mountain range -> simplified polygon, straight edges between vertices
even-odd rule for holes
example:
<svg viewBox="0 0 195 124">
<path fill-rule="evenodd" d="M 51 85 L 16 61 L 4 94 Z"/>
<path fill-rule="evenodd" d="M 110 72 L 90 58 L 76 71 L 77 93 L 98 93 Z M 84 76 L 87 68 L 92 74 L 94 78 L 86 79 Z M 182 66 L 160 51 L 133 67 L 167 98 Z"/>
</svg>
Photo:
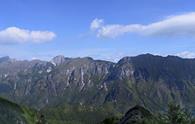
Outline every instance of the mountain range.
<svg viewBox="0 0 195 124">
<path fill-rule="evenodd" d="M 104 108 L 110 108 L 109 110 L 123 113 L 133 106 L 140 105 L 147 107 L 150 111 L 164 110 L 169 103 L 174 102 L 178 103 L 195 111 L 195 59 L 185 59 L 175 56 L 169 56 L 165 57 L 149 54 L 143 54 L 132 57 L 124 57 L 116 63 L 102 60 L 95 60 L 89 57 L 79 58 L 67 58 L 63 56 L 56 56 L 51 61 L 33 60 L 32 61 L 26 60 L 18 60 L 5 57 L 0 58 L 0 96 L 22 105 L 28 106 L 40 110 L 45 110 L 45 108 L 53 108 L 66 105 L 79 106 L 82 108 L 86 107 L 92 110 L 103 107 Z"/>
</svg>

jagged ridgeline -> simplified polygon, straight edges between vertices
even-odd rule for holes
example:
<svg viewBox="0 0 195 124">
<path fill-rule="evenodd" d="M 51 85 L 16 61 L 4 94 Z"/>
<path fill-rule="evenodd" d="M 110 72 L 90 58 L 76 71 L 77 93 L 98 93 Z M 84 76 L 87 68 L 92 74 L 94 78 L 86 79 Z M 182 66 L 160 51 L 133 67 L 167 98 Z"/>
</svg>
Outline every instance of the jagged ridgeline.
<svg viewBox="0 0 195 124">
<path fill-rule="evenodd" d="M 95 112 L 99 118 L 107 117 L 108 113 L 124 113 L 131 107 L 138 104 L 148 108 L 151 111 L 163 110 L 167 107 L 168 103 L 174 102 L 180 104 L 193 111 L 195 107 L 195 59 L 184 59 L 174 56 L 161 57 L 147 54 L 132 57 L 125 57 L 116 63 L 102 60 L 95 60 L 89 57 L 81 58 L 66 58 L 62 56 L 58 56 L 49 61 L 34 60 L 30 61 L 20 61 L 6 57 L 0 58 L 0 95 L 21 105 L 29 106 L 45 112 L 45 116 L 50 119 L 53 117 L 60 117 L 61 123 L 63 123 L 64 116 L 70 117 L 68 113 L 74 112 L 77 113 L 85 111 L 89 115 L 93 115 L 89 112 Z M 72 108 L 70 110 L 66 108 Z M 110 111 L 107 113 L 104 111 Z M 84 119 L 81 115 L 80 117 Z"/>
</svg>

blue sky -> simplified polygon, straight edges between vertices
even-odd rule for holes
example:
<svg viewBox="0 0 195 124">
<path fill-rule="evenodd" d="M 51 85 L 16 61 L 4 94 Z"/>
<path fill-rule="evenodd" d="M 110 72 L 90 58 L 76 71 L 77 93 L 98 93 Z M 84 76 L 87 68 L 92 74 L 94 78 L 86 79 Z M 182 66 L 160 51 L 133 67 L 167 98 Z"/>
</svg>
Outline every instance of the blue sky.
<svg viewBox="0 0 195 124">
<path fill-rule="evenodd" d="M 188 58 L 195 57 L 195 28 L 195 22 L 193 23 L 195 19 L 195 1 L 191 0 L 186 1 L 178 0 L 98 0 L 0 0 L 0 56 L 11 56 L 12 58 L 23 59 L 31 59 L 35 58 L 44 59 L 50 59 L 55 56 L 60 54 L 68 57 L 89 56 L 99 59 L 116 60 L 124 56 L 132 56 L 144 53 L 149 53 L 163 55 L 177 55 Z M 92 27 L 92 23 L 97 24 L 96 27 Z M 179 18 L 180 23 L 175 24 Z"/>
</svg>

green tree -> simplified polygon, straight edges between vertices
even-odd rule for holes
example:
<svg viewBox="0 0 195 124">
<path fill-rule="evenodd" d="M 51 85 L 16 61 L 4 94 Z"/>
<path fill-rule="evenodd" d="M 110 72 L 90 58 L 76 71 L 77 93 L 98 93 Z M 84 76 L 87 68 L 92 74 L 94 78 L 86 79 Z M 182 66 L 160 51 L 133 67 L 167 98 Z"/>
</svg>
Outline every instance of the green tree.
<svg viewBox="0 0 195 124">
<path fill-rule="evenodd" d="M 36 124 L 47 124 L 47 123 L 43 114 L 40 114 L 39 116 Z"/>
<path fill-rule="evenodd" d="M 100 124 L 117 124 L 119 120 L 117 117 L 113 117 L 109 118 L 107 118 Z"/>
<path fill-rule="evenodd" d="M 169 104 L 167 116 L 168 121 L 166 121 L 170 124 L 190 124 L 192 119 L 191 116 L 191 115 L 187 110 L 183 108 L 179 105 L 171 104 Z"/>
</svg>

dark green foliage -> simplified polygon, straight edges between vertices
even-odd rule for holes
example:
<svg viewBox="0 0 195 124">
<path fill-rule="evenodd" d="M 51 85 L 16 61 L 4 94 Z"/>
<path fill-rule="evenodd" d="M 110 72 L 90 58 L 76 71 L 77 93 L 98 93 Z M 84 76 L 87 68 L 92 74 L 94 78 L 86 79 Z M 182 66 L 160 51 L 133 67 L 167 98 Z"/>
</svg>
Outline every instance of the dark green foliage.
<svg viewBox="0 0 195 124">
<path fill-rule="evenodd" d="M 37 119 L 36 124 L 47 124 L 47 122 L 44 115 L 43 114 L 39 114 L 41 115 L 38 115 L 38 121 Z"/>
<path fill-rule="evenodd" d="M 191 122 L 191 115 L 184 109 L 179 106 L 181 105 L 177 105 L 171 104 L 170 103 L 167 115 L 168 122 L 172 124 L 172 123 L 177 124 L 190 124 Z"/>
<path fill-rule="evenodd" d="M 167 112 L 154 114 L 150 116 L 145 116 L 139 120 L 133 121 L 135 122 L 129 121 L 132 120 L 132 116 L 128 116 L 127 113 L 132 115 L 134 113 L 131 113 L 127 112 L 123 118 L 118 122 L 118 118 L 113 118 L 115 117 L 110 118 L 106 118 L 102 123 L 99 124 L 195 124 L 195 118 L 192 117 L 191 113 L 187 111 L 187 110 L 183 108 L 179 105 L 171 104 L 169 104 L 168 110 Z M 129 112 L 131 110 L 130 108 Z M 122 120 L 125 119 L 125 121 Z"/>
<path fill-rule="evenodd" d="M 36 113 L 35 111 L 26 107 L 22 106 L 20 106 L 14 103 L 9 101 L 2 98 L 0 98 L 0 124 L 35 124 L 36 120 L 37 120 Z"/>
<path fill-rule="evenodd" d="M 170 104 L 169 105 L 167 111 L 166 111 L 162 113 L 152 113 L 143 107 L 139 106 L 136 106 L 132 108 L 122 117 L 111 107 L 111 108 L 107 106 L 101 107 L 84 106 L 72 105 L 66 105 L 54 107 L 48 107 L 46 108 L 40 113 L 26 107 L 20 106 L 16 104 L 1 98 L 0 99 L 0 124 L 16 124 L 20 123 L 25 124 L 195 124 L 195 119 L 186 109 L 181 107 L 180 105 Z"/>
<path fill-rule="evenodd" d="M 118 124 L 119 120 L 119 118 L 115 117 L 110 117 L 112 118 L 107 118 L 100 123 L 102 124 Z"/>
<path fill-rule="evenodd" d="M 168 111 L 166 113 L 162 114 L 158 114 L 158 116 L 153 115 L 153 118 L 151 119 L 146 119 L 144 123 L 145 124 L 194 124 L 194 120 L 190 112 L 189 112 L 185 109 L 180 106 L 181 105 L 169 104 Z"/>
<path fill-rule="evenodd" d="M 187 110 L 183 108 L 179 105 L 171 104 L 169 104 L 168 110 L 167 112 L 155 115 L 153 115 L 153 118 L 149 119 L 145 119 L 144 124 L 194 124 L 193 119 L 191 115 Z"/>
<path fill-rule="evenodd" d="M 49 124 L 96 124 L 100 122 L 106 118 L 114 116 L 121 116 L 117 114 L 119 113 L 115 111 L 114 110 L 111 106 L 94 107 L 92 106 L 72 105 L 64 104 L 64 105 L 53 107 L 48 107 L 42 110 Z"/>
</svg>

